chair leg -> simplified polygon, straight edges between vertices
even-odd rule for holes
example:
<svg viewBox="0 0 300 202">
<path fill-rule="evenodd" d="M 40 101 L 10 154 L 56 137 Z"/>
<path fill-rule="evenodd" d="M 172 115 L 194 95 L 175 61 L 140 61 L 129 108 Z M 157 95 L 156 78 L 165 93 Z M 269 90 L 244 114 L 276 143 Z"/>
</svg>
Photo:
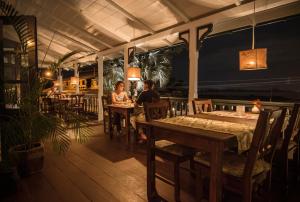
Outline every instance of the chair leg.
<svg viewBox="0 0 300 202">
<path fill-rule="evenodd" d="M 288 154 L 285 154 L 283 158 L 282 172 L 284 181 L 283 185 L 284 187 L 284 192 L 287 193 L 288 191 L 288 175 L 289 177 L 288 170 Z"/>
<path fill-rule="evenodd" d="M 196 187 L 195 185 L 196 191 L 195 189 L 196 195 L 196 201 L 199 202 L 202 200 L 203 196 L 203 181 L 202 176 L 201 169 L 197 169 L 196 171 L 195 169 L 196 177 Z"/>
<path fill-rule="evenodd" d="M 272 169 L 271 169 L 267 176 L 266 183 L 266 201 L 270 202 L 271 200 L 271 196 L 270 192 L 271 194 L 272 179 Z"/>
<path fill-rule="evenodd" d="M 106 122 L 106 118 L 104 116 L 103 118 L 103 122 L 104 134 L 107 134 Z"/>
<path fill-rule="evenodd" d="M 296 170 L 297 174 L 296 172 L 297 180 L 297 182 L 300 182 L 300 149 L 298 145 L 298 148 L 296 150 L 296 154 L 295 158 L 294 158 L 296 162 L 295 161 L 296 166 Z"/>
<path fill-rule="evenodd" d="M 176 202 L 180 202 L 180 166 L 179 168 L 180 164 L 179 161 L 176 161 L 174 165 L 174 180 L 175 196 L 175 200 Z"/>
<path fill-rule="evenodd" d="M 195 178 L 196 177 L 195 172 L 195 163 L 193 157 L 192 157 L 189 162 L 190 162 L 190 168 L 191 172 L 190 173 L 191 177 Z"/>
<path fill-rule="evenodd" d="M 252 200 L 252 184 L 250 181 L 248 184 L 247 182 L 244 186 L 243 198 L 243 202 L 251 202 Z"/>
</svg>

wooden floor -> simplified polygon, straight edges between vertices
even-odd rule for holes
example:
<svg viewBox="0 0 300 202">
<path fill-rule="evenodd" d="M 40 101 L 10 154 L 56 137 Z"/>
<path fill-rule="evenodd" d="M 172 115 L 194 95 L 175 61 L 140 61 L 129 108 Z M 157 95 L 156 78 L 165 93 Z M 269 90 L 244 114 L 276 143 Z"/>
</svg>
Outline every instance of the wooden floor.
<svg viewBox="0 0 300 202">
<path fill-rule="evenodd" d="M 17 194 L 0 200 L 6 202 L 74 202 L 97 201 L 102 202 L 111 201 L 132 202 L 147 201 L 146 186 L 146 154 L 144 145 L 136 147 L 135 152 L 130 152 L 125 145 L 125 140 L 121 138 L 117 138 L 110 140 L 108 136 L 104 135 L 102 126 L 96 126 L 94 136 L 90 137 L 89 142 L 83 145 L 74 142 L 69 152 L 64 155 L 60 155 L 55 154 L 48 148 L 46 152 L 45 163 L 43 170 L 41 172 L 20 180 L 19 190 Z M 182 191 L 182 201 L 194 202 L 194 181 L 186 171 L 181 171 Z M 273 201 L 300 201 L 299 185 L 292 190 L 288 197 L 284 197 L 274 188 Z M 159 194 L 169 201 L 173 201 L 173 188 L 157 179 L 157 186 Z M 172 173 L 172 165 L 159 161 L 157 169 L 165 176 L 172 178 L 167 174 Z M 233 197 L 228 201 L 240 201 L 240 198 Z"/>
</svg>

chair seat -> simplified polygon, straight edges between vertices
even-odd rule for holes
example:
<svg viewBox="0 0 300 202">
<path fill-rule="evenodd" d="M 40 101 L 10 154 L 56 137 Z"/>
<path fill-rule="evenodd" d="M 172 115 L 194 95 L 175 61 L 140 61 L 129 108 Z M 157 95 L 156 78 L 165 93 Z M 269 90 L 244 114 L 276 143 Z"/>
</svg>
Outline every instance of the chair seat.
<svg viewBox="0 0 300 202">
<path fill-rule="evenodd" d="M 179 145 L 173 142 L 165 140 L 160 140 L 155 142 L 155 149 L 156 149 L 173 154 L 174 155 L 182 157 L 185 156 L 194 155 L 195 152 L 193 148 L 190 148 L 185 146 Z"/>
<path fill-rule="evenodd" d="M 238 155 L 233 153 L 226 152 L 224 153 L 223 162 L 223 167 L 222 169 L 223 173 L 233 176 L 238 177 L 242 177 L 244 172 L 244 168 L 247 160 L 246 156 L 242 155 Z M 255 176 L 267 171 L 269 171 L 271 168 L 270 164 L 262 160 L 257 160 L 254 167 L 252 175 Z M 210 157 L 209 153 L 199 153 L 194 157 L 194 161 L 208 167 L 210 167 Z"/>
</svg>

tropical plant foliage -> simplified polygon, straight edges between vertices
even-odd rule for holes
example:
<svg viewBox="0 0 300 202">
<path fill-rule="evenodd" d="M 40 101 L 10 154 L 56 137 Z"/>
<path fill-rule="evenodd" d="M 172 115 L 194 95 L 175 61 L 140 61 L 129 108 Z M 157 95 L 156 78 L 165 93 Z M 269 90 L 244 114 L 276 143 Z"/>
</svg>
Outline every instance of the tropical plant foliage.
<svg viewBox="0 0 300 202">
<path fill-rule="evenodd" d="M 20 100 L 17 104 L 18 108 L 14 113 L 6 115 L 0 115 L 5 120 L 1 125 L 1 132 L 5 137 L 7 144 L 11 146 L 20 144 L 24 144 L 27 148 L 31 148 L 31 144 L 37 141 L 43 141 L 50 140 L 54 150 L 60 153 L 65 152 L 69 149 L 73 135 L 75 140 L 81 143 L 85 142 L 92 132 L 92 129 L 87 126 L 87 119 L 67 109 L 63 110 L 60 110 L 60 114 L 50 114 L 42 113 L 39 109 L 38 101 L 40 97 L 43 87 L 43 82 L 37 81 L 32 86 L 25 96 L 22 96 Z"/>
<path fill-rule="evenodd" d="M 159 50 L 157 51 L 150 52 L 143 54 L 137 55 L 136 57 L 138 62 L 138 66 L 141 68 L 142 76 L 142 80 L 150 79 L 154 81 L 157 85 L 159 87 L 165 87 L 168 83 L 169 82 L 172 71 L 172 66 L 171 62 L 172 58 L 172 51 L 168 50 Z"/>
<path fill-rule="evenodd" d="M 124 62 L 123 58 L 115 58 L 117 59 L 106 61 L 105 60 L 104 67 L 103 75 L 104 77 L 104 92 L 108 93 L 114 90 L 114 86 L 117 81 L 125 80 L 124 79 L 124 71 L 123 66 L 124 68 Z"/>
<path fill-rule="evenodd" d="M 168 48 L 161 50 L 157 50 L 144 53 L 140 53 L 135 55 L 130 65 L 137 66 L 141 68 L 142 77 L 141 81 L 149 79 L 153 80 L 157 84 L 155 85 L 162 88 L 167 86 L 170 81 L 171 76 L 172 72 L 172 59 L 177 53 L 182 52 L 183 46 L 177 46 L 175 47 Z M 106 61 L 104 64 L 104 88 L 106 92 L 112 91 L 115 83 L 119 80 L 123 80 L 124 76 L 124 72 L 123 68 L 124 64 L 123 58 L 117 58 L 117 59 Z M 140 87 L 142 85 L 137 85 Z"/>
</svg>

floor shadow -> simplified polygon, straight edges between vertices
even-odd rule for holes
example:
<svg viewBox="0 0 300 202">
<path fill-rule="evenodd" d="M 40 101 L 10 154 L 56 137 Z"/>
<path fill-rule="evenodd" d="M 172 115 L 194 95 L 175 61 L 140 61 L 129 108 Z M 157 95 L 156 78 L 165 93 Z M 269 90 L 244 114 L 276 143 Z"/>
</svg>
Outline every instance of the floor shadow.
<svg viewBox="0 0 300 202">
<path fill-rule="evenodd" d="M 136 159 L 144 165 L 146 165 L 146 146 L 145 144 L 141 145 L 134 145 L 133 147 L 129 147 L 127 144 L 126 135 L 123 135 L 119 137 L 115 136 L 111 140 L 108 134 L 104 134 L 102 125 L 101 125 L 93 127 L 96 134 L 91 137 L 90 136 L 88 143 L 87 142 L 85 146 L 86 146 L 90 149 L 104 158 L 112 162 L 117 162 L 132 158 Z"/>
</svg>

